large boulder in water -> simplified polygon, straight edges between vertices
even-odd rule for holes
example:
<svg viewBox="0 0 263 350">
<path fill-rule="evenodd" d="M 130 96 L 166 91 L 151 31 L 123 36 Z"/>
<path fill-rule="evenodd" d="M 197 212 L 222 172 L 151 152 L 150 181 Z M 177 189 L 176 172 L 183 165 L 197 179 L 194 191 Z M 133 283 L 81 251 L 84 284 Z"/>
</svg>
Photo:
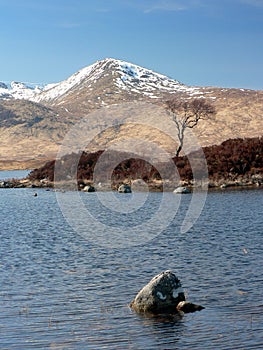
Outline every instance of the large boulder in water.
<svg viewBox="0 0 263 350">
<path fill-rule="evenodd" d="M 186 313 L 198 311 L 204 309 L 204 307 L 189 302 L 185 300 L 185 297 L 180 280 L 176 276 L 172 271 L 168 270 L 161 273 L 154 277 L 147 285 L 142 288 L 130 304 L 130 306 L 135 312 L 154 315 L 159 314 L 167 314 Z"/>
<path fill-rule="evenodd" d="M 137 312 L 142 313 L 151 313 L 155 314 L 162 313 L 173 313 L 177 311 L 176 308 L 180 301 L 185 301 L 185 297 L 180 280 L 176 276 L 176 275 L 169 270 L 159 274 L 152 279 L 147 285 L 142 288 L 131 303 L 130 307 Z"/>
</svg>

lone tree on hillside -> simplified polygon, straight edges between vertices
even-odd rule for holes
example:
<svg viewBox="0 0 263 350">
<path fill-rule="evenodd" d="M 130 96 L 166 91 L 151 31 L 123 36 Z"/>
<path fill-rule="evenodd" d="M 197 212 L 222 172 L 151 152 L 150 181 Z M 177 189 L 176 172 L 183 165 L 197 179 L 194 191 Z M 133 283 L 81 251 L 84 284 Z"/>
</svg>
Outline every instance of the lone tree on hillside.
<svg viewBox="0 0 263 350">
<path fill-rule="evenodd" d="M 194 128 L 198 123 L 202 119 L 209 119 L 213 117 L 216 113 L 215 109 L 212 105 L 208 103 L 202 98 L 185 101 L 175 98 L 165 101 L 165 103 L 167 112 L 172 118 L 176 125 L 177 129 L 177 133 L 179 145 L 176 151 L 176 157 L 178 157 L 183 147 L 184 142 L 185 132 L 187 128 Z"/>
</svg>

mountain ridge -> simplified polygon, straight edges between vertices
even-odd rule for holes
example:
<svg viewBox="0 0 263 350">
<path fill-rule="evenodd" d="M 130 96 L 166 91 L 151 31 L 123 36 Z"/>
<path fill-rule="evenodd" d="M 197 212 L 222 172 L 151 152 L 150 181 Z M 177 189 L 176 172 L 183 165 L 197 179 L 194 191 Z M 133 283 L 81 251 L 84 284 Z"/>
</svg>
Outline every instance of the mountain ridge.
<svg viewBox="0 0 263 350">
<path fill-rule="evenodd" d="M 79 70 L 64 80 L 56 83 L 44 84 L 25 83 L 21 82 L 13 81 L 9 84 L 0 81 L 0 99 L 14 98 L 19 99 L 26 99 L 35 102 L 49 101 L 60 97 L 81 83 L 86 79 L 91 82 L 100 78 L 105 70 L 113 68 L 120 74 L 117 80 L 117 87 L 125 90 L 129 87 L 152 98 L 158 98 L 151 91 L 160 90 L 168 92 L 186 92 L 191 96 L 205 94 L 202 90 L 210 87 L 190 86 L 182 83 L 165 75 L 158 73 L 154 71 L 129 62 L 112 58 L 105 58 L 83 68 Z M 255 90 L 239 88 L 222 88 L 225 89 L 234 89 L 242 91 L 261 91 Z"/>
</svg>

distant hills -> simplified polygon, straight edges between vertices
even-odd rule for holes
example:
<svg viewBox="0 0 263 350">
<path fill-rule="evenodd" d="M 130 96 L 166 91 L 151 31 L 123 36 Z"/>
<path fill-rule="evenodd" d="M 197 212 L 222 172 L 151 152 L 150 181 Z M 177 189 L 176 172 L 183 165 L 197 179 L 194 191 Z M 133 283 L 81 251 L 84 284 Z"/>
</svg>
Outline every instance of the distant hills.
<svg viewBox="0 0 263 350">
<path fill-rule="evenodd" d="M 82 69 L 64 81 L 39 87 L 16 82 L 10 84 L 0 83 L 0 169 L 29 168 L 37 167 L 54 158 L 64 137 L 69 129 L 78 121 L 87 116 L 92 112 L 115 105 L 120 105 L 127 102 L 151 103 L 161 107 L 163 102 L 173 96 L 184 99 L 203 98 L 215 106 L 217 113 L 214 121 L 201 121 L 194 131 L 202 146 L 218 144 L 228 139 L 259 137 L 263 135 L 263 91 L 259 91 L 243 89 L 233 89 L 217 87 L 191 87 L 163 75 L 131 63 L 109 58 L 102 60 Z M 172 153 L 175 151 L 175 145 L 171 140 L 163 138 L 162 134 L 151 132 L 146 128 L 143 133 L 150 139 L 165 146 L 166 150 Z M 132 139 L 139 130 L 124 125 L 111 131 L 111 139 L 128 137 Z M 104 132 L 97 141 L 97 149 L 106 149 L 108 140 Z M 155 117 L 142 111 L 144 120 Z"/>
</svg>

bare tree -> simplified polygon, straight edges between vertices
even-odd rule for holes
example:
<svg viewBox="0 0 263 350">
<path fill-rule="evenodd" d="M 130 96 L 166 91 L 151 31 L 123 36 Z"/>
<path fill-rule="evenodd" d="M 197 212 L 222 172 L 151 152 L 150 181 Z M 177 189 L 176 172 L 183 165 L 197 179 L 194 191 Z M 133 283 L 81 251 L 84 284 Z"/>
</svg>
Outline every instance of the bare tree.
<svg viewBox="0 0 263 350">
<path fill-rule="evenodd" d="M 176 156 L 178 157 L 183 147 L 184 142 L 185 132 L 187 128 L 194 128 L 198 123 L 202 119 L 209 119 L 213 117 L 216 113 L 215 108 L 210 104 L 203 99 L 200 98 L 186 101 L 175 98 L 165 101 L 167 112 L 172 118 L 176 125 L 177 129 L 177 133 L 179 145 L 176 151 Z"/>
</svg>

